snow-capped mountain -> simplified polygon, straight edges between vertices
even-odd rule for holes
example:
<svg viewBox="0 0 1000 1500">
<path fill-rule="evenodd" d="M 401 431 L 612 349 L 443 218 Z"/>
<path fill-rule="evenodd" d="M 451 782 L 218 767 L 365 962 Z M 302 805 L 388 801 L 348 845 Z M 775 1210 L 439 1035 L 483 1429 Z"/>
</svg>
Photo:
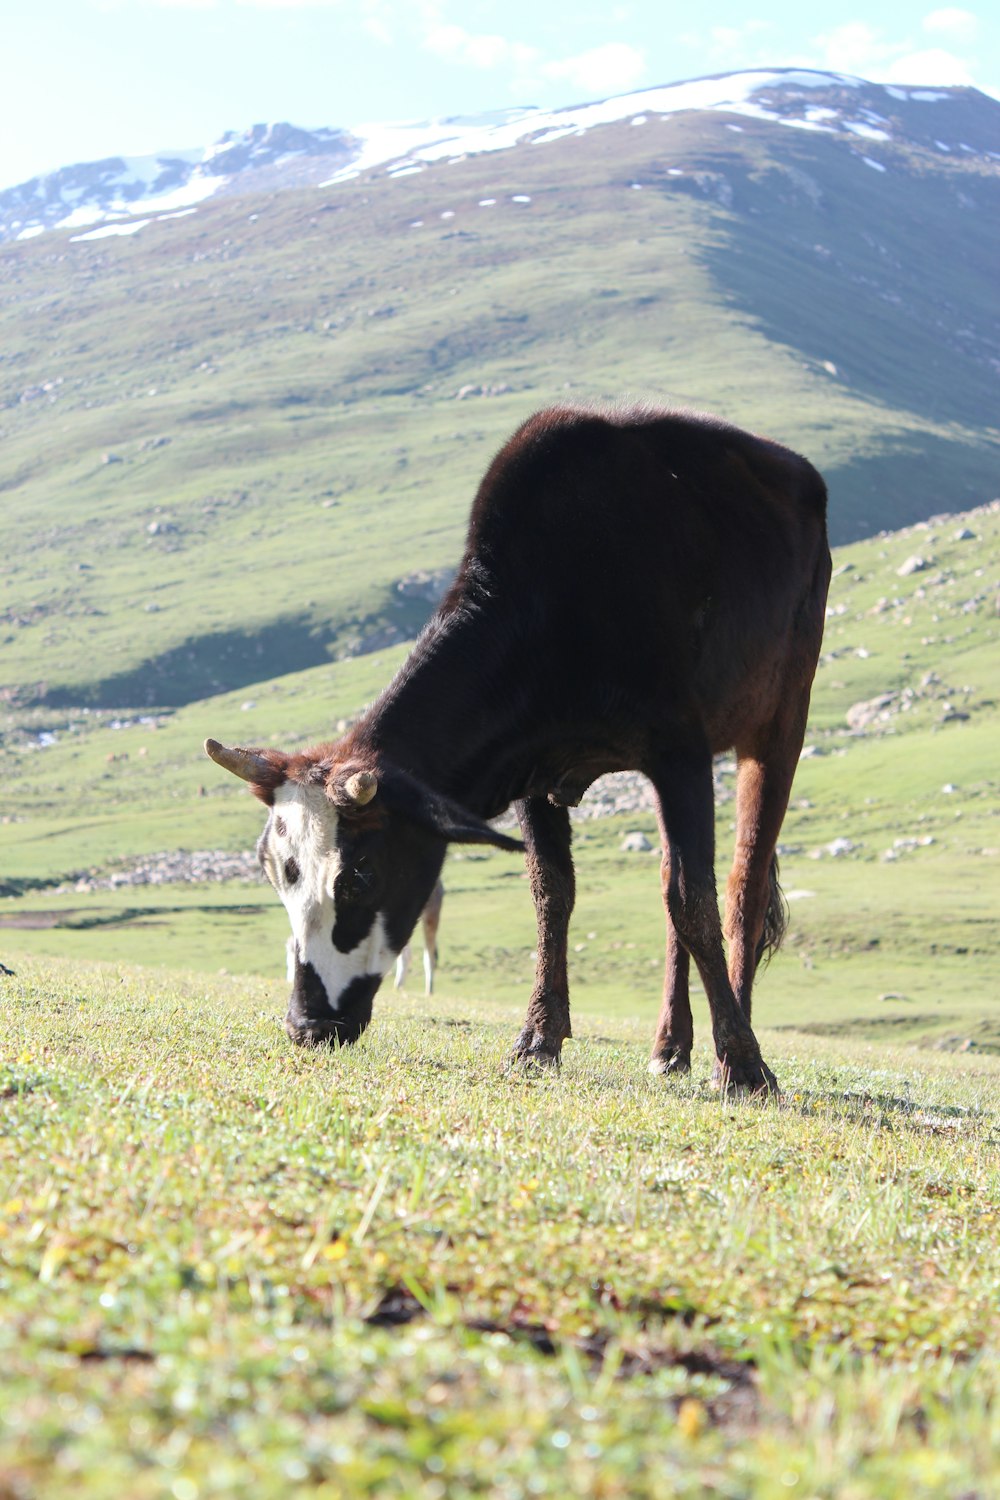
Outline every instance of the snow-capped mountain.
<svg viewBox="0 0 1000 1500">
<path fill-rule="evenodd" d="M 0 239 L 27 239 L 52 228 L 77 229 L 100 224 L 122 224 L 140 215 L 158 217 L 193 211 L 196 205 L 217 194 L 303 186 L 326 177 L 358 157 L 359 144 L 342 131 L 323 129 L 308 131 L 286 123 L 255 125 L 242 132 L 229 132 L 208 148 L 163 152 L 143 157 L 115 157 L 67 167 L 0 192 Z"/>
<path fill-rule="evenodd" d="M 216 195 L 318 185 L 329 186 L 369 174 L 402 177 L 475 154 L 548 143 L 626 120 L 636 124 L 689 112 L 720 112 L 733 116 L 733 129 L 741 118 L 840 137 L 854 149 L 867 148 L 869 163 L 877 168 L 879 143 L 906 144 L 957 156 L 988 156 L 1000 161 L 1000 103 L 972 89 L 883 86 L 845 75 L 790 68 L 721 75 L 637 92 L 559 110 L 524 108 L 422 122 L 364 123 L 345 129 L 304 130 L 288 124 L 256 125 L 241 133 L 230 132 L 209 148 L 138 158 L 115 158 L 61 169 L 0 193 L 0 240 L 26 239 L 53 228 L 84 230 L 79 239 L 134 232 L 157 218 L 194 212 L 199 204 Z"/>
</svg>

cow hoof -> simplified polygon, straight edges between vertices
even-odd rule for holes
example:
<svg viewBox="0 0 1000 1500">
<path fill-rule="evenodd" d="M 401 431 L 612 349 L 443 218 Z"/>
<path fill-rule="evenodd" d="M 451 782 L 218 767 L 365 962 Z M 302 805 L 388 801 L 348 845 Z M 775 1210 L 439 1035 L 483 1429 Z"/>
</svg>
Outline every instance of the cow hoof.
<svg viewBox="0 0 1000 1500">
<path fill-rule="evenodd" d="M 691 1061 L 690 1052 L 678 1048 L 662 1053 L 654 1054 L 650 1059 L 648 1066 L 649 1073 L 655 1076 L 677 1075 L 691 1073 Z"/>
<path fill-rule="evenodd" d="M 523 1077 L 540 1076 L 551 1076 L 561 1069 L 561 1056 L 548 1052 L 537 1051 L 525 1054 L 512 1053 L 504 1069 L 506 1075 Z"/>
<path fill-rule="evenodd" d="M 711 1085 L 727 1097 L 742 1096 L 764 1100 L 769 1097 L 778 1097 L 780 1093 L 776 1078 L 759 1054 L 754 1060 L 735 1060 L 729 1057 L 724 1061 L 716 1059 L 712 1076 Z"/>
<path fill-rule="evenodd" d="M 559 1069 L 561 1065 L 561 1044 L 554 1044 L 547 1041 L 532 1030 L 520 1035 L 507 1061 L 505 1071 L 521 1073 L 548 1072 Z"/>
</svg>

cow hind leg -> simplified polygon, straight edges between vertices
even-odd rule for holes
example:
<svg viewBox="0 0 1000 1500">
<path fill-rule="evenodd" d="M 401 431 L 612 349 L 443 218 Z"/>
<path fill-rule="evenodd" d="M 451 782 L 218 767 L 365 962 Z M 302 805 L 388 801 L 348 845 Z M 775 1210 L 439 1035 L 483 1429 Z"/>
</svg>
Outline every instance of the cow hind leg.
<svg viewBox="0 0 1000 1500">
<path fill-rule="evenodd" d="M 575 881 L 571 849 L 571 832 L 568 809 L 551 805 L 545 798 L 530 798 L 516 804 L 526 849 L 526 863 L 537 920 L 537 955 L 536 977 L 525 1023 L 515 1043 L 511 1060 L 526 1064 L 559 1065 L 563 1041 L 571 1036 L 567 960 L 569 924 L 575 898 Z"/>
<path fill-rule="evenodd" d="M 678 940 L 694 960 L 708 996 L 719 1075 L 725 1087 L 757 1093 L 777 1092 L 776 1080 L 763 1060 L 749 1021 L 738 1004 L 727 971 L 714 874 L 714 803 L 711 756 L 706 746 L 684 752 L 674 752 L 661 758 L 651 776 L 658 795 L 667 852 L 667 910 Z"/>
<path fill-rule="evenodd" d="M 690 955 L 679 939 L 670 916 L 668 896 L 670 884 L 669 840 L 661 819 L 662 856 L 661 865 L 661 883 L 666 913 L 666 950 L 664 992 L 648 1070 L 653 1074 L 684 1073 L 689 1072 L 693 1042 L 693 1023 L 689 992 Z"/>
<path fill-rule="evenodd" d="M 394 976 L 394 988 L 399 989 L 404 986 L 411 959 L 411 947 L 407 943 L 397 958 Z"/>
<path fill-rule="evenodd" d="M 728 971 L 734 993 L 743 1015 L 750 1022 L 753 980 L 762 958 L 777 949 L 783 935 L 787 915 L 780 889 L 775 848 L 786 809 L 804 732 L 805 706 L 793 721 L 775 725 L 753 750 L 738 750 L 739 762 L 736 805 L 736 838 L 733 864 L 727 885 L 724 929 L 729 951 Z"/>
<path fill-rule="evenodd" d="M 433 993 L 434 979 L 438 959 L 437 934 L 440 918 L 441 902 L 438 890 L 443 897 L 443 890 L 439 884 L 434 897 L 425 909 L 422 920 L 424 943 L 423 963 L 425 982 L 425 995 L 429 996 Z"/>
</svg>

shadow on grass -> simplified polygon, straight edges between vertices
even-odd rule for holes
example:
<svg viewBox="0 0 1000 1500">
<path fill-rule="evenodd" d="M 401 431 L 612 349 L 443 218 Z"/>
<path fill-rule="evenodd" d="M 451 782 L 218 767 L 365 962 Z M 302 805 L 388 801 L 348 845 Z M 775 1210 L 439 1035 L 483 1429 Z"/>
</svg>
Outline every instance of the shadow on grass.
<svg viewBox="0 0 1000 1500">
<path fill-rule="evenodd" d="M 118 910 L 100 909 L 83 913 L 81 908 L 33 911 L 0 915 L 0 930 L 45 930 L 56 929 L 82 931 L 100 928 L 118 928 L 131 925 L 156 926 L 165 925 L 168 918 L 193 914 L 242 917 L 259 916 L 260 906 L 243 904 L 131 907 Z"/>
<path fill-rule="evenodd" d="M 986 1122 L 993 1119 L 992 1113 L 972 1107 L 924 1102 L 891 1094 L 832 1090 L 799 1090 L 782 1095 L 781 1104 L 785 1110 L 805 1116 L 834 1115 L 853 1122 L 891 1129 L 896 1124 L 909 1126 L 921 1133 L 952 1133 L 960 1122 Z"/>
</svg>

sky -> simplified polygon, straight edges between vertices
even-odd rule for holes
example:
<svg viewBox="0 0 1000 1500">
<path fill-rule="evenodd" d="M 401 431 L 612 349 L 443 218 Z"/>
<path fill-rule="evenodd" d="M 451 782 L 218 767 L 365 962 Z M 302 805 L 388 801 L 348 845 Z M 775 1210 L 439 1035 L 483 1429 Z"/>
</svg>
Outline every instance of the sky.
<svg viewBox="0 0 1000 1500">
<path fill-rule="evenodd" d="M 431 119 L 527 105 L 552 108 L 710 74 L 765 66 L 800 66 L 854 74 L 873 81 L 929 85 L 973 85 L 1000 98 L 1000 7 L 977 0 L 971 9 L 910 0 L 716 0 L 704 11 L 682 0 L 303 0 L 3 0 L 0 63 L 0 189 L 73 163 L 202 146 L 255 123 L 285 120 L 304 127 L 345 127 L 375 121 Z"/>
</svg>

